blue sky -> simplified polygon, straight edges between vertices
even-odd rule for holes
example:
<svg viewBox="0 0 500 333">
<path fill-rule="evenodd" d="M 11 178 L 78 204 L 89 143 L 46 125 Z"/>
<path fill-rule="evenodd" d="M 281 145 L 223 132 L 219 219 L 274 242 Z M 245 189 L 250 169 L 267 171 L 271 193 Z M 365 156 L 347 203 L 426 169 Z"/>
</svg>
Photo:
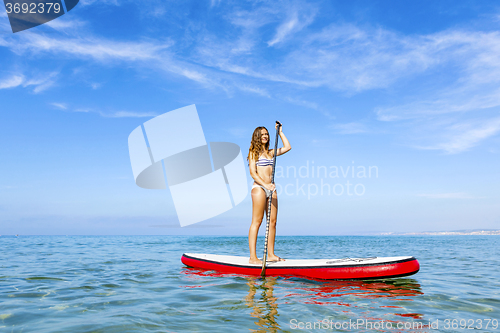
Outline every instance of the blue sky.
<svg viewBox="0 0 500 333">
<path fill-rule="evenodd" d="M 392 231 L 399 232 L 500 227 L 499 182 L 500 104 L 500 5 L 494 1 L 349 1 L 156 1 L 84 1 L 58 20 L 12 35 L 5 11 L 0 16 L 0 116 L 2 126 L 0 152 L 0 234 L 215 234 L 246 235 L 250 224 L 251 202 L 249 195 L 239 206 L 217 217 L 186 228 L 180 228 L 169 191 L 145 190 L 134 185 L 126 140 L 132 130 L 154 116 L 195 103 L 208 141 L 236 142 L 246 154 L 254 127 L 263 125 L 271 129 L 276 118 L 282 122 L 293 149 L 277 161 L 279 166 L 292 168 L 325 166 L 329 170 L 339 169 L 339 177 L 302 177 L 284 173 L 276 182 L 289 188 L 289 194 L 281 193 L 278 234 L 354 234 Z M 336 188 L 338 194 L 314 193 L 323 183 Z M 378 172 L 370 177 L 358 177 L 357 171 L 371 167 Z M 348 194 L 348 183 L 359 192 Z"/>
</svg>

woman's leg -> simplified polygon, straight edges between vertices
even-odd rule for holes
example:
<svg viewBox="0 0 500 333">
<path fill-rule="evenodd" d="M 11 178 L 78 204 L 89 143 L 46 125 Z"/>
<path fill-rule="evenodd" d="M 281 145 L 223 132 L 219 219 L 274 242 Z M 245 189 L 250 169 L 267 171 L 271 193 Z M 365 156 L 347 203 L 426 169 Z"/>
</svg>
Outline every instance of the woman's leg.
<svg viewBox="0 0 500 333">
<path fill-rule="evenodd" d="M 267 202 L 264 190 L 260 188 L 253 188 L 251 192 L 252 200 L 252 220 L 251 225 L 249 231 L 249 240 L 250 258 L 249 263 L 262 264 L 261 260 L 258 259 L 256 252 L 256 245 L 258 232 L 263 219 L 264 211 L 266 208 L 266 202 Z"/>
<path fill-rule="evenodd" d="M 276 192 L 273 192 L 272 199 L 270 222 L 269 234 L 268 243 L 268 260 L 271 261 L 276 261 L 280 259 L 279 257 L 275 255 L 274 250 L 276 231 L 277 217 L 278 205 L 278 201 Z M 266 217 L 267 215 L 267 205 L 266 207 Z"/>
</svg>

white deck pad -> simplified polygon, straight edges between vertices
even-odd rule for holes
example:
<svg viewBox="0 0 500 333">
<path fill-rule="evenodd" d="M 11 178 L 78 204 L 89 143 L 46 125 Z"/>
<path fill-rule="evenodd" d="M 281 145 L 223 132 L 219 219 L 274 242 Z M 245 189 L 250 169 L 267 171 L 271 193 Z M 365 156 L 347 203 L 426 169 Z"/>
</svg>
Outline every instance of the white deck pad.
<svg viewBox="0 0 500 333">
<path fill-rule="evenodd" d="M 404 260 L 408 260 L 414 257 L 410 256 L 399 256 L 395 257 L 381 257 L 359 258 L 327 259 L 285 259 L 285 261 L 274 262 L 268 261 L 265 267 L 323 267 L 327 266 L 331 267 L 353 265 L 353 266 L 364 265 L 389 264 L 393 262 L 398 262 Z M 261 267 L 261 264 L 249 264 L 249 257 L 209 254 L 187 253 L 185 255 L 202 260 L 217 262 L 223 264 L 243 266 L 250 266 Z"/>
</svg>

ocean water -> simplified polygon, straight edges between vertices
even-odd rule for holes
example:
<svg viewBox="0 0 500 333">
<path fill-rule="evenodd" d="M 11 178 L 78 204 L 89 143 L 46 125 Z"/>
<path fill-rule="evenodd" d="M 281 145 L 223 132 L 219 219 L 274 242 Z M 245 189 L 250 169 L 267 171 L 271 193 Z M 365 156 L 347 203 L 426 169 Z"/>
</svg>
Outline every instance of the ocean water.
<svg viewBox="0 0 500 333">
<path fill-rule="evenodd" d="M 247 255 L 247 237 L 159 236 L 43 236 L 4 237 L 0 238 L 0 332 L 286 332 L 464 332 L 469 331 L 500 332 L 500 236 L 401 236 L 277 237 L 276 253 L 285 258 L 331 258 L 412 255 L 420 261 L 421 271 L 411 277 L 372 281 L 322 281 L 291 277 L 261 278 L 218 273 L 184 267 L 180 260 L 183 252 Z M 261 238 L 258 247 L 263 248 Z"/>
</svg>

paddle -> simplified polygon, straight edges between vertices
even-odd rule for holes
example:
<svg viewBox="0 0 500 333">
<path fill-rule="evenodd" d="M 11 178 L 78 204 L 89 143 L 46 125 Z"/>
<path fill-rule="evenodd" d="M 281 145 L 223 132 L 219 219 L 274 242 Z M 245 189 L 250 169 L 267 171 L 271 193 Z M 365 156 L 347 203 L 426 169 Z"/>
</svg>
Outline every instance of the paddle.
<svg viewBox="0 0 500 333">
<path fill-rule="evenodd" d="M 267 253 L 268 239 L 270 220 L 272 200 L 272 193 L 268 200 L 267 218 L 266 225 L 265 242 L 264 253 L 262 263 L 262 267 L 261 276 L 263 277 L 265 276 L 266 266 Z M 277 152 L 278 141 L 281 124 L 279 121 L 276 121 L 277 126 L 276 133 L 274 153 L 273 159 L 273 163 L 271 183 L 274 184 L 275 171 Z"/>
</svg>

